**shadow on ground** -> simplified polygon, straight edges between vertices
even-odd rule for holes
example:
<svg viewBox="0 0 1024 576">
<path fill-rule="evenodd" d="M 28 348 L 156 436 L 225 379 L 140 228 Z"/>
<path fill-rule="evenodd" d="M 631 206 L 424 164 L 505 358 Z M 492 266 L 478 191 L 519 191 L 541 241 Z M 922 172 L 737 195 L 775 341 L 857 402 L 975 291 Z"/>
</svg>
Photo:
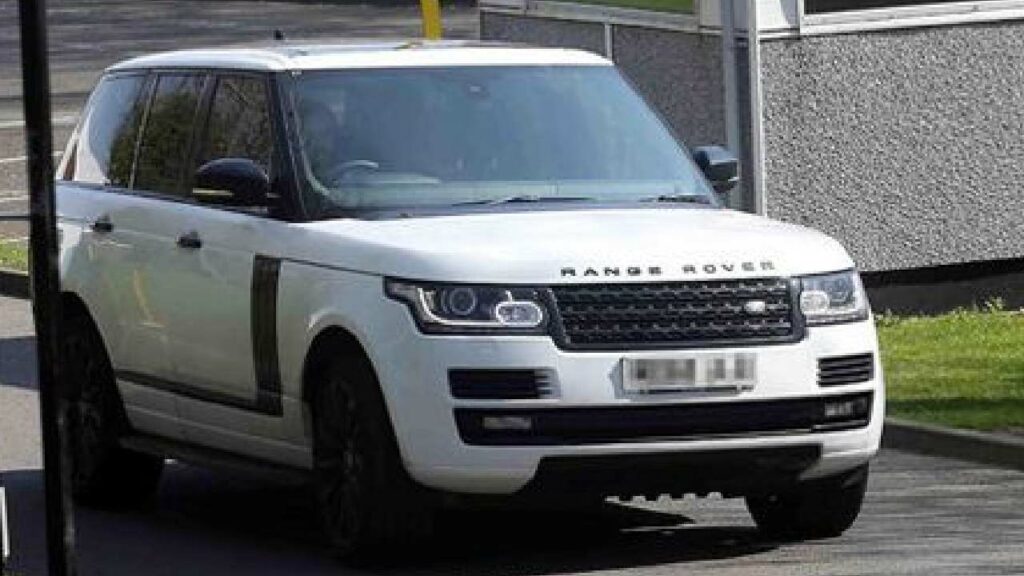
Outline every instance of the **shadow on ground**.
<svg viewBox="0 0 1024 576">
<path fill-rule="evenodd" d="M 0 338 L 0 382 L 4 385 L 32 389 L 36 389 L 35 342 L 34 336 Z"/>
<path fill-rule="evenodd" d="M 436 537 L 412 553 L 398 551 L 388 567 L 361 571 L 348 569 L 333 560 L 321 545 L 314 508 L 305 491 L 219 475 L 182 465 L 170 465 L 156 503 L 151 509 L 119 512 L 79 509 L 76 515 L 81 573 L 111 575 L 244 574 L 479 574 L 521 576 L 612 569 L 744 556 L 771 550 L 774 546 L 758 539 L 752 527 L 698 527 L 683 515 L 649 511 L 610 503 L 589 515 L 513 511 L 449 512 L 442 518 Z M 44 574 L 42 475 L 39 470 L 8 472 L 1 479 L 8 489 L 13 554 L 11 567 L 18 575 Z"/>
</svg>

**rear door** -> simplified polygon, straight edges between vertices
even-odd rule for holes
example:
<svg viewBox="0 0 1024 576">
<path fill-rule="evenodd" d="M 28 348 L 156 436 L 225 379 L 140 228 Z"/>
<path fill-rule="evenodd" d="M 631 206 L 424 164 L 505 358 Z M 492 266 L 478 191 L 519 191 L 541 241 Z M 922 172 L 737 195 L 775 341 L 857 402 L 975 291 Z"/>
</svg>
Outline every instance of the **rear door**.
<svg viewBox="0 0 1024 576">
<path fill-rule="evenodd" d="M 123 382 L 122 374 L 144 374 L 165 377 L 174 371 L 167 338 L 165 311 L 154 305 L 158 301 L 150 294 L 153 284 L 149 272 L 161 255 L 158 242 L 150 235 L 147 220 L 160 221 L 159 215 L 168 208 L 161 201 L 135 197 L 131 188 L 139 135 L 154 85 L 154 76 L 144 71 L 111 74 L 102 79 L 91 97 L 77 131 L 65 153 L 58 189 L 58 205 L 62 226 L 62 287 L 79 295 L 85 300 L 106 344 L 129 418 L 136 429 L 172 437 L 180 435 L 174 396 L 166 392 Z"/>
<path fill-rule="evenodd" d="M 182 286 L 176 271 L 185 259 L 176 245 L 181 230 L 187 227 L 190 218 L 186 202 L 185 183 L 198 116 L 209 80 L 206 73 L 185 71 L 166 71 L 151 74 L 151 88 L 135 146 L 134 167 L 129 190 L 123 191 L 116 207 L 106 215 L 111 227 L 108 240 L 125 252 L 118 257 L 117 272 L 113 276 L 123 288 L 115 305 L 122 309 L 121 317 L 124 324 L 122 351 L 114 365 L 115 373 L 126 399 L 159 399 L 161 413 L 168 409 L 164 402 L 171 404 L 174 415 L 178 413 L 177 399 L 181 375 L 176 339 L 182 306 L 189 304 L 180 297 Z M 155 430 L 163 435 L 180 436 L 180 427 L 171 432 L 166 430 Z"/>
</svg>

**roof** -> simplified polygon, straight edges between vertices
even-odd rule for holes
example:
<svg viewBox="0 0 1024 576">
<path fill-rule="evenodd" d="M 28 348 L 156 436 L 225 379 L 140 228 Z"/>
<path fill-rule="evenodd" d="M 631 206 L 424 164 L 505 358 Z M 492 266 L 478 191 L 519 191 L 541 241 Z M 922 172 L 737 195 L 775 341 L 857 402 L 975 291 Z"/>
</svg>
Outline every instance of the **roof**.
<svg viewBox="0 0 1024 576">
<path fill-rule="evenodd" d="M 388 68 L 456 66 L 547 65 L 612 65 L 606 58 L 584 51 L 559 48 L 536 48 L 503 44 L 457 41 L 372 41 L 335 44 L 297 45 L 283 43 L 261 47 L 215 48 L 163 52 L 131 59 L 109 67 L 108 71 L 157 68 L 218 68 L 269 71 L 364 68 Z"/>
</svg>

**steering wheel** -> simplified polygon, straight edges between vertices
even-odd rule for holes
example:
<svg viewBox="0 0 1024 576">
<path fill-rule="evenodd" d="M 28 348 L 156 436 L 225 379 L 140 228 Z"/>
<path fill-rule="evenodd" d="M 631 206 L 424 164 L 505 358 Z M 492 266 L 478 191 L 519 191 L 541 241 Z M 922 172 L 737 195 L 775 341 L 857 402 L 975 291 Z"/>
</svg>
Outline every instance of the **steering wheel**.
<svg viewBox="0 0 1024 576">
<path fill-rule="evenodd" d="M 329 169 L 325 175 L 331 184 L 336 183 L 345 179 L 349 172 L 356 170 L 378 171 L 380 167 L 379 163 L 370 160 L 362 159 L 356 159 L 354 160 L 346 161 L 338 164 Z"/>
</svg>

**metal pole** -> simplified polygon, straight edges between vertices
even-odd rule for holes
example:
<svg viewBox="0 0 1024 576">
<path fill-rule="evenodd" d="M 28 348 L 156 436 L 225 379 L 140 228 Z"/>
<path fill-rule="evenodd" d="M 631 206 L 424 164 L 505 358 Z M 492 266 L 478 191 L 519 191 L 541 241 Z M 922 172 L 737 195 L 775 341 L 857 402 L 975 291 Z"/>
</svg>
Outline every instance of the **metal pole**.
<svg viewBox="0 0 1024 576">
<path fill-rule="evenodd" d="M 38 377 L 43 446 L 47 547 L 49 572 L 50 576 L 71 576 L 75 575 L 74 533 L 68 475 L 69 469 L 63 434 L 65 420 L 58 391 L 61 364 L 58 334 L 60 313 L 60 297 L 57 258 L 58 242 L 57 238 L 49 76 L 47 45 L 45 0 L 19 0 L 19 9 L 23 83 L 23 94 L 30 203 L 30 261 L 33 308 L 37 346 Z"/>
<path fill-rule="evenodd" d="M 443 33 L 440 12 L 440 4 L 439 0 L 420 0 L 423 32 L 424 38 L 431 40 L 436 40 L 441 38 Z"/>
<path fill-rule="evenodd" d="M 738 84 L 735 14 L 734 0 L 720 0 L 721 14 L 722 56 L 727 146 L 732 153 L 739 157 L 743 157 L 742 151 L 740 111 Z M 744 209 L 744 200 L 739 194 L 729 195 L 729 203 L 732 208 Z"/>
<path fill-rule="evenodd" d="M 751 149 L 753 169 L 751 177 L 753 197 L 753 209 L 756 214 L 767 215 L 766 170 L 764 143 L 763 110 L 763 91 L 761 71 L 761 55 L 759 9 L 759 0 L 750 0 L 747 5 L 748 17 L 747 35 L 748 42 L 751 124 Z"/>
</svg>

